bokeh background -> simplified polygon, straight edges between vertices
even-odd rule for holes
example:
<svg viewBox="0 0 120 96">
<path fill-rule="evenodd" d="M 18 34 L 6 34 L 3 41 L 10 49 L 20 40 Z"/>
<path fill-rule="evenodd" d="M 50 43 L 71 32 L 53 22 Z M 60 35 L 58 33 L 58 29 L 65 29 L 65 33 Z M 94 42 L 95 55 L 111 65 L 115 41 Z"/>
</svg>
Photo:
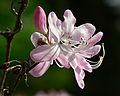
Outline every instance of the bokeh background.
<svg viewBox="0 0 120 96">
<path fill-rule="evenodd" d="M 119 62 L 120 54 L 120 0 L 67 0 L 30 0 L 29 4 L 27 8 L 22 16 L 23 24 L 23 28 L 20 33 L 17 34 L 14 39 L 12 43 L 11 58 L 11 60 L 15 59 L 23 61 L 26 60 L 31 50 L 34 48 L 30 40 L 30 35 L 37 30 L 34 28 L 33 17 L 35 8 L 39 5 L 43 7 L 46 12 L 47 16 L 52 10 L 56 13 L 59 18 L 63 20 L 63 13 L 66 9 L 70 9 L 73 13 L 77 20 L 76 26 L 80 26 L 78 25 L 89 22 L 96 26 L 97 29 L 96 32 L 101 31 L 104 33 L 104 37 L 103 37 L 101 42 L 100 43 L 104 42 L 105 45 L 106 55 L 102 64 L 99 68 L 95 70 L 91 73 L 86 72 L 86 76 L 84 80 L 86 85 L 84 89 L 83 90 L 79 88 L 75 79 L 74 74 L 72 69 L 62 69 L 58 67 L 55 64 L 49 68 L 49 69 L 43 76 L 39 78 L 35 78 L 30 75 L 28 75 L 28 81 L 29 87 L 27 87 L 24 81 L 24 79 L 17 88 L 16 94 L 23 94 L 19 96 L 36 96 L 33 94 L 35 94 L 40 91 L 48 92 L 51 90 L 55 90 L 57 91 L 64 90 L 73 96 L 120 96 L 120 60 Z M 14 27 L 15 21 L 15 17 L 12 13 L 10 9 L 10 5 L 11 1 L 9 0 L 1 0 L 0 3 L 0 31 L 2 31 L 8 28 L 12 29 Z M 5 44 L 6 46 L 5 40 L 1 35 L 0 37 L 0 64 L 3 64 L 5 60 Z M 9 81 L 9 85 L 13 83 L 12 79 L 14 75 L 10 75 Z"/>
</svg>

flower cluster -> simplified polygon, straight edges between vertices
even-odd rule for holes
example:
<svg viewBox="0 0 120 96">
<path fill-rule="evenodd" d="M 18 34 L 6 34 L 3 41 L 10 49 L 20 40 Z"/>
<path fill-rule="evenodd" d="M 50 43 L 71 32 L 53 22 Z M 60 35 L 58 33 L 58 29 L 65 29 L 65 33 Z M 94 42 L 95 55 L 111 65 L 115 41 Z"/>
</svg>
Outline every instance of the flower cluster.
<svg viewBox="0 0 120 96">
<path fill-rule="evenodd" d="M 31 59 L 35 62 L 38 63 L 31 71 L 30 69 L 30 74 L 36 77 L 42 76 L 53 63 L 53 59 L 59 67 L 63 68 L 69 68 L 71 67 L 74 71 L 74 75 L 75 73 L 76 80 L 80 88 L 83 89 L 84 87 L 84 82 L 83 80 L 85 76 L 85 74 L 84 70 L 89 71 L 87 72 L 92 72 L 92 70 L 98 68 L 102 62 L 104 57 L 104 53 L 103 56 L 100 56 L 100 60 L 97 62 L 90 61 L 89 59 L 96 55 L 100 52 L 101 46 L 102 45 L 95 45 L 96 43 L 100 41 L 103 35 L 103 33 L 101 32 L 96 33 L 98 34 L 92 35 L 94 34 L 96 29 L 92 24 L 88 23 L 83 24 L 77 27 L 75 26 L 76 20 L 76 19 L 72 13 L 71 10 L 65 10 L 63 17 L 64 17 L 64 21 L 59 20 L 54 12 L 50 12 L 48 16 L 48 27 L 47 29 L 46 20 L 46 15 L 43 9 L 42 9 L 39 5 L 35 11 L 34 18 L 34 22 L 38 32 L 34 32 L 31 37 L 31 40 L 33 44 L 35 47 L 36 48 L 32 50 L 30 54 Z M 95 63 L 94 65 L 90 65 L 90 63 Z M 103 50 L 104 52 L 104 48 L 103 46 Z"/>
</svg>

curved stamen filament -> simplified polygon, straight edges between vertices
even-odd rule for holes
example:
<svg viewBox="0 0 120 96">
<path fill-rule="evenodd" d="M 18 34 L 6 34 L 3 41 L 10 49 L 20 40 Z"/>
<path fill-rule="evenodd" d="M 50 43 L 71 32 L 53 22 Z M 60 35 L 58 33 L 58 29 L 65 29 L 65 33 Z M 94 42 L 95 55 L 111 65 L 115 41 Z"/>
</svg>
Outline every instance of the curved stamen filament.
<svg viewBox="0 0 120 96">
<path fill-rule="evenodd" d="M 55 63 L 56 63 L 58 67 L 63 68 L 65 66 L 60 65 L 58 60 L 56 58 Z"/>
<path fill-rule="evenodd" d="M 92 69 L 96 69 L 102 64 L 105 54 L 104 43 L 102 43 L 103 55 L 103 56 L 98 57 L 100 58 L 99 61 L 95 62 L 88 60 L 87 61 L 91 63 L 97 63 L 92 65 L 91 64 Z"/>
</svg>

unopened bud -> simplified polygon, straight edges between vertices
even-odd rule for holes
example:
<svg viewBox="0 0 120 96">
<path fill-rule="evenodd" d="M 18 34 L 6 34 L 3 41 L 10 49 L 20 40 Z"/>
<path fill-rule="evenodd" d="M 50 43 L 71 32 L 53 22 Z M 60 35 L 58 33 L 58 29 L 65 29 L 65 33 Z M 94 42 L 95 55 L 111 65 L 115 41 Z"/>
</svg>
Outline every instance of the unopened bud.
<svg viewBox="0 0 120 96">
<path fill-rule="evenodd" d="M 41 34 L 46 34 L 47 33 L 46 22 L 46 15 L 42 7 L 38 6 L 35 11 L 34 16 L 34 22 L 35 26 L 39 32 L 43 33 Z"/>
</svg>

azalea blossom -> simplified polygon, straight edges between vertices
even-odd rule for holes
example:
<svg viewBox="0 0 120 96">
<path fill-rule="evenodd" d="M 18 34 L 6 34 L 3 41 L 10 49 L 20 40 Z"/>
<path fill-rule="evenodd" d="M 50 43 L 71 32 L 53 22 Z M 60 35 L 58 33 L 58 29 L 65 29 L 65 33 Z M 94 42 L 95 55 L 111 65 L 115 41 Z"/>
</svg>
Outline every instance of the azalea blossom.
<svg viewBox="0 0 120 96">
<path fill-rule="evenodd" d="M 38 32 L 33 33 L 31 37 L 31 40 L 33 44 L 35 47 L 30 54 L 31 59 L 35 62 L 36 62 L 40 63 L 34 67 L 30 72 L 33 76 L 37 77 L 41 76 L 45 73 L 52 63 L 53 61 L 54 60 L 58 66 L 62 68 L 63 67 L 68 68 L 72 67 L 74 71 L 77 82 L 80 88 L 84 89 L 84 82 L 83 80 L 85 76 L 85 74 L 84 70 L 89 71 L 87 72 L 92 72 L 92 69 L 95 69 L 99 67 L 102 62 L 104 55 L 99 58 L 101 59 L 97 62 L 95 62 L 88 60 L 88 58 L 90 59 L 91 58 L 99 53 L 101 48 L 101 45 L 95 45 L 96 43 L 100 41 L 103 35 L 103 33 L 102 32 L 98 32 L 98 33 L 94 35 L 96 29 L 95 28 L 92 24 L 88 23 L 83 24 L 77 27 L 75 26 L 76 20 L 76 19 L 72 13 L 71 10 L 67 9 L 68 10 L 65 10 L 63 17 L 64 17 L 64 21 L 59 20 L 54 12 L 50 12 L 48 16 L 48 22 L 49 26 L 47 30 L 45 28 L 45 34 Z M 38 24 L 37 27 L 45 25 L 46 23 L 35 23 Z M 39 16 L 40 12 L 36 12 L 37 16 Z M 97 63 L 93 65 L 91 65 L 89 64 L 92 63 Z M 38 7 L 41 11 L 41 7 L 39 6 Z M 37 20 L 35 16 L 35 21 L 37 22 Z M 103 50 L 104 52 L 104 48 L 103 46 Z M 41 14 L 43 11 L 42 9 L 42 11 Z"/>
</svg>

